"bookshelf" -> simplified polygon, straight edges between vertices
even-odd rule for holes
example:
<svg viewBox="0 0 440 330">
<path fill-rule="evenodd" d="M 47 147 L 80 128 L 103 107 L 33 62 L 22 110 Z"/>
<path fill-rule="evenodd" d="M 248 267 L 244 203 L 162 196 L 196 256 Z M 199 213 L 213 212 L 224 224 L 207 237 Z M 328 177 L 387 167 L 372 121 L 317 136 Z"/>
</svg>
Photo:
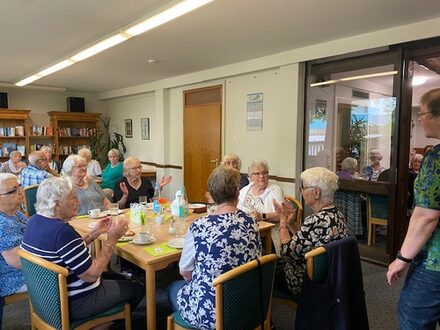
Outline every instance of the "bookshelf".
<svg viewBox="0 0 440 330">
<path fill-rule="evenodd" d="M 13 150 L 17 150 L 21 151 L 23 157 L 27 156 L 29 152 L 29 135 L 28 131 L 29 127 L 29 114 L 32 110 L 19 110 L 5 109 L 1 108 L 0 111 L 0 161 L 6 161 L 9 157 L 9 152 Z"/>
<path fill-rule="evenodd" d="M 78 148 L 85 145 L 90 146 L 90 137 L 97 133 L 99 126 L 101 113 L 88 113 L 66 112 L 57 112 L 48 112 L 50 119 L 51 126 L 53 129 L 52 143 L 55 147 L 54 156 L 55 160 L 61 163 L 69 154 L 77 152 Z"/>
</svg>

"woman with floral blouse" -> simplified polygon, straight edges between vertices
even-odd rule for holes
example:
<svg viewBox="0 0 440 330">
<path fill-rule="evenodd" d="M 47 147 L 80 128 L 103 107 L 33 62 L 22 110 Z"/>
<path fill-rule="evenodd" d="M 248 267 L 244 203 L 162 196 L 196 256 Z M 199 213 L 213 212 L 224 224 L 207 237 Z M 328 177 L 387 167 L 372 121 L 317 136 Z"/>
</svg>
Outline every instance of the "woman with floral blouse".
<svg viewBox="0 0 440 330">
<path fill-rule="evenodd" d="M 283 267 L 276 274 L 275 286 L 279 289 L 296 295 L 300 293 L 306 268 L 305 254 L 315 248 L 325 244 L 342 238 L 348 236 L 346 222 L 342 213 L 337 210 L 333 203 L 333 197 L 334 193 L 338 188 L 338 178 L 336 174 L 325 168 L 319 167 L 315 167 L 301 172 L 301 192 L 303 197 L 304 203 L 312 209 L 314 213 L 305 218 L 300 228 L 294 226 L 294 232 L 291 238 L 288 224 L 293 219 L 294 210 L 285 203 L 281 204 L 274 200 L 274 205 L 280 219 L 281 261 Z"/>
<path fill-rule="evenodd" d="M 215 329 L 215 291 L 211 282 L 220 275 L 232 269 L 244 264 L 261 256 L 262 250 L 261 241 L 256 220 L 237 208 L 237 201 L 239 192 L 240 174 L 237 170 L 221 166 L 213 171 L 208 180 L 208 190 L 217 205 L 216 211 L 193 222 L 190 227 L 187 235 L 179 264 L 180 272 L 184 280 L 172 283 L 169 289 L 169 298 L 174 311 L 178 311 L 183 319 L 195 328 L 200 329 Z"/>
</svg>

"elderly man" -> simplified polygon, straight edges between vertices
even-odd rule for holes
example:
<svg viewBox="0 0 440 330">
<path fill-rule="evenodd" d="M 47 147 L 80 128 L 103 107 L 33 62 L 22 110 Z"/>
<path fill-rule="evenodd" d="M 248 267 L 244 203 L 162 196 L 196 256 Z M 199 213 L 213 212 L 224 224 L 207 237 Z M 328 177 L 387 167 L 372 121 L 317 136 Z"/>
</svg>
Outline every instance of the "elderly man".
<svg viewBox="0 0 440 330">
<path fill-rule="evenodd" d="M 154 193 L 154 189 L 149 179 L 142 177 L 142 167 L 140 162 L 137 158 L 129 157 L 123 162 L 123 172 L 125 177 L 116 183 L 114 192 L 113 201 L 118 203 L 120 208 L 126 208 L 130 206 L 130 203 L 137 203 L 140 196 L 148 196 L 148 199 L 152 198 Z M 160 187 L 162 188 L 171 181 L 171 176 L 163 178 L 160 183 Z"/>
<path fill-rule="evenodd" d="M 20 177 L 20 181 L 23 188 L 27 187 L 32 185 L 39 184 L 47 178 L 53 176 L 58 176 L 58 174 L 54 171 L 49 168 L 49 164 L 44 152 L 40 151 L 36 151 L 29 154 L 28 158 L 29 166 L 22 171 Z"/>
</svg>

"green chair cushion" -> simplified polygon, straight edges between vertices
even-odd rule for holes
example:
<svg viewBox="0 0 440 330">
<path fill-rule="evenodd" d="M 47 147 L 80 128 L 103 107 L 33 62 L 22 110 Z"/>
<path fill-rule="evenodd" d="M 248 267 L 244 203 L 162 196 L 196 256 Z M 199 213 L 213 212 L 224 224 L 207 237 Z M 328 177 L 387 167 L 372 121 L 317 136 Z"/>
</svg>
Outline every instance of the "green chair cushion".
<svg viewBox="0 0 440 330">
<path fill-rule="evenodd" d="M 180 326 L 186 329 L 198 329 L 193 327 L 184 320 L 181 316 L 179 312 L 174 312 L 172 315 L 174 319 L 174 322 Z"/>
<path fill-rule="evenodd" d="M 93 320 L 97 318 L 108 316 L 118 313 L 124 310 L 124 303 L 121 303 L 99 314 L 94 315 L 88 318 L 72 322 L 71 323 L 71 328 L 73 329 L 91 320 Z"/>
</svg>

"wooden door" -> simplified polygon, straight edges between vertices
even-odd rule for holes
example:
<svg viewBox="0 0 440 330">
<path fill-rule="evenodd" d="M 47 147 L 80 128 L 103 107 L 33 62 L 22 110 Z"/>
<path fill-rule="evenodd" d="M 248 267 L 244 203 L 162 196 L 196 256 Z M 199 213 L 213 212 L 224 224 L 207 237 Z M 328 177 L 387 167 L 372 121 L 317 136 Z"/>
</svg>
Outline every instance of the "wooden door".
<svg viewBox="0 0 440 330">
<path fill-rule="evenodd" d="M 219 163 L 221 159 L 221 120 L 222 106 L 221 102 L 212 102 L 214 103 L 192 104 L 187 104 L 184 108 L 184 184 L 186 188 L 189 201 L 205 201 L 205 194 L 207 190 L 207 180 L 212 171 Z M 207 92 L 212 94 L 212 89 L 197 91 L 199 93 Z M 221 87 L 217 86 L 219 94 L 221 94 Z"/>
</svg>

